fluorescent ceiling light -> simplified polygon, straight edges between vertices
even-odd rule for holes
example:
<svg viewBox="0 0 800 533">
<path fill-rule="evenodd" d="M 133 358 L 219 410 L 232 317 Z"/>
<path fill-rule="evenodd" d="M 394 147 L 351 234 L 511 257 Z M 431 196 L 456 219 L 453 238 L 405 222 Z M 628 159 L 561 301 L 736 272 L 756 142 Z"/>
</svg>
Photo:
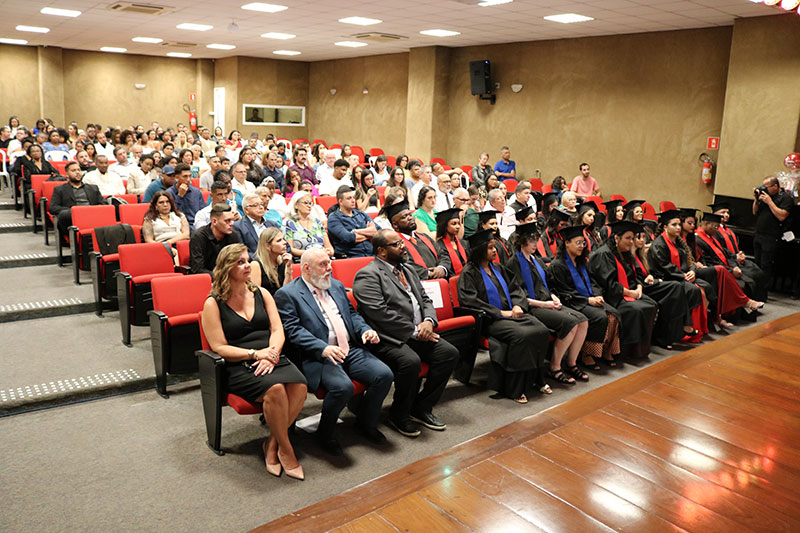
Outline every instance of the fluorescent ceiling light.
<svg viewBox="0 0 800 533">
<path fill-rule="evenodd" d="M 479 2 L 478 5 L 482 7 L 486 7 L 504 4 L 513 2 L 513 0 L 484 0 L 486 1 Z"/>
<path fill-rule="evenodd" d="M 207 31 L 213 28 L 213 26 L 209 25 L 189 23 L 183 23 L 176 26 L 177 29 L 187 30 L 200 31 Z"/>
<path fill-rule="evenodd" d="M 290 56 L 299 55 L 302 53 L 298 51 L 286 50 L 277 50 L 272 52 L 274 53 L 272 54 L 281 55 L 285 55 Z"/>
<path fill-rule="evenodd" d="M 158 44 L 164 41 L 163 40 L 163 39 L 158 38 L 144 37 L 133 37 L 132 41 L 141 43 Z"/>
<path fill-rule="evenodd" d="M 28 45 L 28 40 L 9 38 L 0 38 L 0 43 L 6 44 L 19 45 Z"/>
<path fill-rule="evenodd" d="M 333 43 L 337 46 L 356 48 L 360 47 L 367 46 L 368 43 L 359 42 L 351 41 L 340 41 L 340 42 Z"/>
<path fill-rule="evenodd" d="M 356 16 L 343 18 L 338 20 L 341 23 L 351 24 L 365 26 L 377 24 L 382 22 L 382 20 L 362 17 Z"/>
<path fill-rule="evenodd" d="M 74 10 L 45 7 L 40 10 L 40 13 L 48 15 L 51 15 L 67 17 L 77 17 L 81 15 L 81 11 Z"/>
<path fill-rule="evenodd" d="M 460 32 L 453 31 L 440 29 L 433 29 L 431 30 L 425 30 L 418 32 L 421 34 L 430 36 L 441 37 L 446 37 L 460 35 Z"/>
<path fill-rule="evenodd" d="M 191 53 L 179 52 L 168 52 L 166 55 L 170 57 L 181 58 L 187 58 L 191 57 Z"/>
<path fill-rule="evenodd" d="M 21 25 L 17 25 L 16 30 L 20 31 L 38 33 L 47 33 L 51 30 L 49 28 L 29 26 Z"/>
<path fill-rule="evenodd" d="M 101 51 L 106 52 L 119 53 L 123 53 L 127 52 L 127 48 L 105 46 L 100 48 Z"/>
<path fill-rule="evenodd" d="M 222 44 L 212 43 L 214 44 L 209 44 L 205 47 L 212 49 L 227 50 L 231 50 L 236 48 L 236 46 L 234 45 Z"/>
<path fill-rule="evenodd" d="M 594 20 L 593 18 L 572 13 L 565 14 L 561 14 L 542 17 L 546 20 L 567 24 L 567 23 L 571 23 L 589 21 Z"/>
<path fill-rule="evenodd" d="M 296 35 L 288 33 L 272 32 L 261 34 L 262 38 L 285 40 L 291 39 L 296 37 Z"/>
<path fill-rule="evenodd" d="M 258 2 L 246 4 L 241 6 L 241 9 L 270 13 L 274 13 L 282 11 L 289 8 L 287 6 Z"/>
</svg>

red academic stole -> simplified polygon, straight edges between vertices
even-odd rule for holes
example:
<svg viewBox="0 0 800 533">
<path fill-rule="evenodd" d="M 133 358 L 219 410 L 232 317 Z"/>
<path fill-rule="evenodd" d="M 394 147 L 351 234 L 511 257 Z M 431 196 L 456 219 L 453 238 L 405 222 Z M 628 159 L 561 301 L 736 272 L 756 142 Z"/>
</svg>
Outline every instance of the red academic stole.
<svg viewBox="0 0 800 533">
<path fill-rule="evenodd" d="M 670 252 L 670 259 L 671 263 L 677 267 L 681 272 L 680 256 L 679 256 L 677 248 L 666 235 L 662 235 L 664 240 L 668 247 Z"/>
<path fill-rule="evenodd" d="M 725 242 L 726 247 L 730 252 L 735 254 L 738 253 L 738 241 L 734 233 L 726 226 L 720 225 L 719 232 Z"/>
<path fill-rule="evenodd" d="M 449 256 L 456 275 L 459 275 L 463 268 L 462 257 L 467 257 L 460 240 L 456 237 L 456 245 L 458 252 L 454 249 L 452 240 L 449 236 L 445 236 L 443 240 L 444 244 Z"/>
<path fill-rule="evenodd" d="M 613 253 L 617 268 L 617 274 L 618 282 L 626 289 L 630 290 L 630 288 L 626 273 L 624 267 L 614 253 Z M 629 301 L 634 301 L 636 298 L 628 296 L 623 296 L 624 300 Z"/>
<path fill-rule="evenodd" d="M 498 244 L 502 247 L 505 252 L 507 257 L 511 256 L 510 255 L 507 249 L 500 238 L 497 238 L 497 236 L 495 236 L 495 241 L 496 245 Z M 494 259 L 493 262 L 500 263 L 500 261 L 499 254 L 496 254 Z"/>
<path fill-rule="evenodd" d="M 718 258 L 722 263 L 723 265 L 727 266 L 727 259 L 724 253 L 718 246 L 715 240 L 710 237 L 703 229 L 698 229 L 695 234 L 698 237 L 709 246 Z"/>
<path fill-rule="evenodd" d="M 631 254 L 633 255 L 635 259 L 642 271 L 645 277 L 649 274 L 643 263 L 639 257 L 636 253 Z"/>
<path fill-rule="evenodd" d="M 428 267 L 416 248 L 413 243 L 409 243 L 410 239 L 403 233 L 398 234 L 407 242 L 406 248 L 415 263 L 423 267 L 428 268 Z"/>
<path fill-rule="evenodd" d="M 549 233 L 549 229 L 546 229 L 543 236 L 547 239 L 548 245 L 552 253 L 548 255 L 546 252 L 544 243 L 541 237 L 537 243 L 537 250 L 542 258 L 546 258 L 551 256 L 555 256 L 557 246 L 555 238 L 551 238 Z"/>
<path fill-rule="evenodd" d="M 591 252 L 591 244 L 593 239 L 589 232 L 587 228 L 583 228 L 583 234 L 588 251 Z"/>
</svg>

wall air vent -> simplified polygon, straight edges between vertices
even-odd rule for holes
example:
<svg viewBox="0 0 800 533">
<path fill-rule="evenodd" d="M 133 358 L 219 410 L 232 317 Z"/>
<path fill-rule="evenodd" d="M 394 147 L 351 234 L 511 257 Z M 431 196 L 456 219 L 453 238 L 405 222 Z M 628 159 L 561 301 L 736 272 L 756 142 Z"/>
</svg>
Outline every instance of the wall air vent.
<svg viewBox="0 0 800 533">
<path fill-rule="evenodd" d="M 196 43 L 179 42 L 173 41 L 167 41 L 160 43 L 160 46 L 165 47 L 186 49 L 191 48 L 198 46 Z"/>
<path fill-rule="evenodd" d="M 172 10 L 172 8 L 168 7 L 149 4 L 145 4 L 132 2 L 116 2 L 108 6 L 108 9 L 116 12 L 136 14 L 157 15 L 163 14 Z"/>
<path fill-rule="evenodd" d="M 363 33 L 352 35 L 351 38 L 361 40 L 378 43 L 395 42 L 408 39 L 407 36 L 396 35 L 377 32 L 369 32 L 367 33 Z"/>
</svg>

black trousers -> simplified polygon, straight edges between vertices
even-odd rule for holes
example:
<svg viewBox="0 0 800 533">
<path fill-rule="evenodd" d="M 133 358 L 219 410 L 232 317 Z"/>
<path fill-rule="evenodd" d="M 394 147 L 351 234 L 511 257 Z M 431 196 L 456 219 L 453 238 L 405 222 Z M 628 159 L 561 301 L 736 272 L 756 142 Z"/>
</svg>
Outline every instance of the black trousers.
<svg viewBox="0 0 800 533">
<path fill-rule="evenodd" d="M 63 237 L 68 237 L 69 233 L 68 228 L 72 225 L 71 210 L 68 208 L 59 212 L 56 218 L 56 224 Z"/>
<path fill-rule="evenodd" d="M 769 286 L 774 278 L 774 266 L 779 242 L 777 238 L 756 234 L 753 241 L 755 261 L 762 270 Z"/>
<path fill-rule="evenodd" d="M 410 339 L 404 344 L 398 346 L 382 342 L 372 347 L 372 351 L 393 371 L 395 388 L 392 405 L 390 409 L 390 417 L 398 422 L 407 421 L 411 413 L 424 413 L 431 412 L 434 406 L 439 400 L 454 369 L 459 357 L 458 349 L 441 337 L 438 342 L 424 342 Z M 430 366 L 422 391 L 419 390 L 419 375 L 422 360 Z"/>
</svg>

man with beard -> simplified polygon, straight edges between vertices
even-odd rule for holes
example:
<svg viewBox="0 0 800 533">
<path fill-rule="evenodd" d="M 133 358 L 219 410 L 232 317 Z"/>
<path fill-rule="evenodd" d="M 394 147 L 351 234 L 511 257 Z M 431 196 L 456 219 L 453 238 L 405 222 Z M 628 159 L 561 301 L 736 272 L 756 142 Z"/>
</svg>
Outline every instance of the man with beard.
<svg viewBox="0 0 800 533">
<path fill-rule="evenodd" d="M 97 205 L 105 203 L 99 189 L 96 185 L 88 184 L 83 182 L 83 176 L 78 162 L 72 162 L 66 164 L 65 171 L 68 182 L 55 188 L 49 207 L 50 213 L 57 218 L 57 226 L 62 235 L 68 235 L 68 228 L 72 225 L 71 210 L 72 206 Z"/>
<path fill-rule="evenodd" d="M 385 207 L 386 215 L 393 228 L 405 242 L 405 247 L 413 262 L 409 264 L 417 273 L 420 279 L 444 279 L 452 269 L 450 258 L 437 253 L 434 241 L 427 236 L 417 232 L 417 225 L 409 206 L 405 201 Z"/>
</svg>

